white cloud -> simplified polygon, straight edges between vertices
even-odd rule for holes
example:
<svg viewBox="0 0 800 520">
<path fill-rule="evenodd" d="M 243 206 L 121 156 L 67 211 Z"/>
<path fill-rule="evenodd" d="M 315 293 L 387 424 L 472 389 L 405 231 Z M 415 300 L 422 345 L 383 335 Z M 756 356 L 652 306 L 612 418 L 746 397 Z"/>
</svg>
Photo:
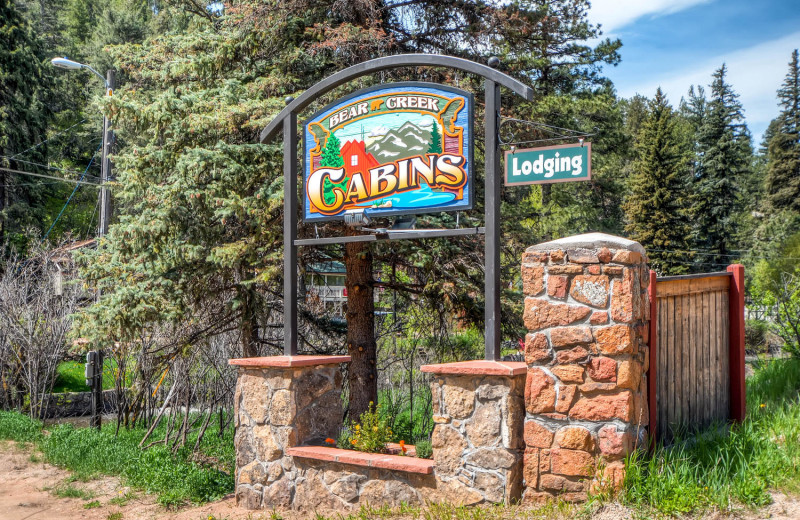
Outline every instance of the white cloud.
<svg viewBox="0 0 800 520">
<path fill-rule="evenodd" d="M 627 98 L 637 93 L 651 98 L 660 85 L 673 105 L 677 105 L 681 97 L 686 95 L 690 85 L 703 85 L 708 93 L 712 73 L 725 62 L 728 68 L 727 81 L 740 96 L 748 124 L 754 135 L 756 146 L 760 143 L 761 135 L 771 119 L 775 117 L 778 111 L 776 93 L 787 72 L 792 50 L 800 47 L 800 31 L 780 38 L 711 58 L 682 70 L 665 71 L 661 76 L 649 78 L 631 86 L 619 85 L 620 95 Z"/>
<path fill-rule="evenodd" d="M 592 23 L 602 24 L 602 29 L 605 35 L 623 27 L 644 16 L 651 15 L 655 17 L 675 13 L 699 4 L 706 3 L 714 0 L 592 0 L 589 18 Z"/>
</svg>

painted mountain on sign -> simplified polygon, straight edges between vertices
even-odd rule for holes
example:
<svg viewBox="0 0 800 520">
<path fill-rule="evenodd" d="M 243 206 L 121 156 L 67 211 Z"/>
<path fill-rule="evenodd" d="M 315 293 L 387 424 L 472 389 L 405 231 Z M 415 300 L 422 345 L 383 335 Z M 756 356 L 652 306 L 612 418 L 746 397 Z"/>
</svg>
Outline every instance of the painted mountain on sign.
<svg viewBox="0 0 800 520">
<path fill-rule="evenodd" d="M 399 160 L 419 155 L 423 155 L 428 151 L 432 138 L 431 130 L 426 130 L 410 122 L 407 122 L 398 128 L 390 130 L 381 138 L 371 143 L 367 148 L 367 152 L 371 153 L 380 163 Z"/>
</svg>

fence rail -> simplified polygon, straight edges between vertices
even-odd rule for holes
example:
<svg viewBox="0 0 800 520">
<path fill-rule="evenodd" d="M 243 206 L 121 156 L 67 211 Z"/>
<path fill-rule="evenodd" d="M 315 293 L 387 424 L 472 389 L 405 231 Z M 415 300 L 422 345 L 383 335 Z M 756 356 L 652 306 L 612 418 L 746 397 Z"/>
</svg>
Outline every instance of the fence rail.
<svg viewBox="0 0 800 520">
<path fill-rule="evenodd" d="M 657 439 L 668 442 L 679 429 L 700 430 L 716 422 L 744 419 L 743 266 L 733 264 L 727 271 L 694 275 L 658 278 L 651 272 L 650 294 L 651 300 L 649 395 L 651 429 Z"/>
</svg>

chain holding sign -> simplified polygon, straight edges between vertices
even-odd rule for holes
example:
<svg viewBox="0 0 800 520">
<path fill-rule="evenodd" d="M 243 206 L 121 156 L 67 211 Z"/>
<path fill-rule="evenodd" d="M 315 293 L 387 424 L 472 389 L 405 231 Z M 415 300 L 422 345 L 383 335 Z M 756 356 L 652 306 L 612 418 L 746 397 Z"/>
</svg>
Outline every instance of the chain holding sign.
<svg viewBox="0 0 800 520">
<path fill-rule="evenodd" d="M 505 185 L 509 186 L 590 180 L 591 176 L 591 143 L 584 142 L 580 144 L 571 144 L 507 151 L 505 155 Z"/>
</svg>

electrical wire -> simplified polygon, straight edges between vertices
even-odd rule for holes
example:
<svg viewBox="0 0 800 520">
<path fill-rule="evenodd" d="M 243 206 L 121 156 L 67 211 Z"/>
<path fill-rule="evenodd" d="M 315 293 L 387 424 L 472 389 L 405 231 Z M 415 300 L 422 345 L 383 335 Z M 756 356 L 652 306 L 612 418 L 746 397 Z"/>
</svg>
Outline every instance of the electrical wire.
<svg viewBox="0 0 800 520">
<path fill-rule="evenodd" d="M 87 182 L 79 180 L 68 179 L 52 176 L 30 172 L 18 170 L 2 167 L 0 167 L 0 170 L 12 173 L 37 177 L 49 179 L 81 185 L 100 186 L 100 184 L 92 182 Z"/>
<path fill-rule="evenodd" d="M 85 118 L 62 131 L 57 133 L 51 137 L 23 151 L 10 156 L 10 158 L 14 158 L 20 155 L 27 153 L 27 152 L 39 147 L 53 139 L 63 134 L 81 124 L 87 121 Z"/>
<path fill-rule="evenodd" d="M 42 237 L 41 244 L 45 241 L 63 214 L 66 209 L 79 188 L 81 184 L 80 183 L 84 176 L 91 166 L 97 154 L 101 150 L 102 144 L 96 151 L 93 155 L 89 163 L 83 173 L 80 179 L 78 179 L 77 184 L 68 198 L 65 204 L 48 230 L 46 234 Z"/>
<path fill-rule="evenodd" d="M 72 170 L 64 168 L 60 168 L 55 166 L 19 159 L 13 159 L 7 156 L 0 156 L 0 159 L 8 159 L 17 162 L 57 171 L 61 171 L 67 173 L 76 175 L 80 175 L 82 173 L 78 170 Z M 100 177 L 93 175 L 89 176 L 98 178 Z"/>
</svg>

